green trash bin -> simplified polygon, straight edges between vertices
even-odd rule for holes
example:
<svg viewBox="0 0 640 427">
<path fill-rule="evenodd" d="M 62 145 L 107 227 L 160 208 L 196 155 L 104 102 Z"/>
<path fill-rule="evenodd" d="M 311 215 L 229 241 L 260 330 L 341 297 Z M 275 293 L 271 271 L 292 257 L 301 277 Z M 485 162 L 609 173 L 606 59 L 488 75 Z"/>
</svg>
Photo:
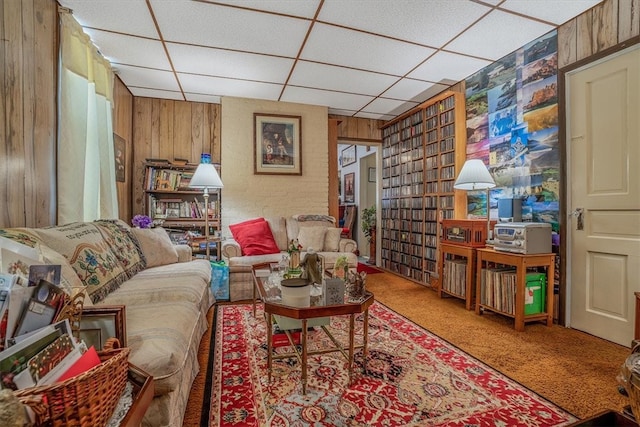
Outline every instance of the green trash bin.
<svg viewBox="0 0 640 427">
<path fill-rule="evenodd" d="M 525 315 L 537 314 L 545 311 L 546 285 L 546 273 L 528 273 L 526 276 L 525 299 Z"/>
</svg>

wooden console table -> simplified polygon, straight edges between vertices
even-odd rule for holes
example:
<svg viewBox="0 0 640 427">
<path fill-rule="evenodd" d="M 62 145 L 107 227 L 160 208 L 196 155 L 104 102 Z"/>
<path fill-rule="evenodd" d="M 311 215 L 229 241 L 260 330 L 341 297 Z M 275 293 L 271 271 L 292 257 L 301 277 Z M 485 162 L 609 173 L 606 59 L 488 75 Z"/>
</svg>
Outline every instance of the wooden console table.
<svg viewBox="0 0 640 427">
<path fill-rule="evenodd" d="M 474 287 L 476 254 L 474 247 L 457 245 L 440 242 L 439 270 L 439 280 L 438 293 L 441 299 L 445 293 L 451 296 L 465 300 L 465 306 L 467 310 L 472 310 L 475 303 L 475 285 Z M 466 258 L 466 274 L 464 286 L 464 294 L 455 292 L 454 290 L 446 287 L 444 269 L 446 254 L 454 255 Z"/>
<path fill-rule="evenodd" d="M 476 308 L 476 313 L 481 314 L 482 310 L 488 310 L 511 317 L 515 318 L 515 330 L 524 331 L 525 322 L 545 320 L 548 327 L 553 325 L 553 305 L 554 297 L 553 290 L 555 262 L 555 254 L 551 253 L 541 254 L 520 254 L 497 251 L 491 248 L 477 248 L 476 253 L 477 262 L 476 273 L 476 293 L 477 297 Z M 516 284 L 514 314 L 504 312 L 489 305 L 483 304 L 481 299 L 482 291 L 482 270 L 484 262 L 516 267 Z M 546 287 L 546 306 L 544 311 L 540 313 L 525 315 L 526 269 L 534 267 L 545 267 L 547 276 Z"/>
</svg>

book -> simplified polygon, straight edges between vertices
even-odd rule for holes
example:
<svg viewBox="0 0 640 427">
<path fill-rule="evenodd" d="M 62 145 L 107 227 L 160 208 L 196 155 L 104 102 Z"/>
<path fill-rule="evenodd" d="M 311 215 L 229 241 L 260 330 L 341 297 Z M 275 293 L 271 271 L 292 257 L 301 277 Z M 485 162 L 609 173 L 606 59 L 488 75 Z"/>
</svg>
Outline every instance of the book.
<svg viewBox="0 0 640 427">
<path fill-rule="evenodd" d="M 84 354 L 57 379 L 57 382 L 62 382 L 68 379 L 76 376 L 88 371 L 94 367 L 99 365 L 101 361 L 94 346 L 91 346 Z"/>
</svg>

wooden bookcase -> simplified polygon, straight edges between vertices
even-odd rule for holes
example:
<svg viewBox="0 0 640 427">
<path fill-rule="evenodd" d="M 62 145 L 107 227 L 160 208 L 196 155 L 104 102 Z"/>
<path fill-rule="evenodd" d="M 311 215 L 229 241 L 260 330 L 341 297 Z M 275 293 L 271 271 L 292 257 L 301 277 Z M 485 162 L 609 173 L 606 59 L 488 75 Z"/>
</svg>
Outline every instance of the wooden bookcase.
<svg viewBox="0 0 640 427">
<path fill-rule="evenodd" d="M 382 267 L 388 271 L 398 274 L 422 284 L 433 286 L 438 276 L 438 247 L 441 231 L 440 220 L 462 216 L 466 210 L 466 193 L 454 194 L 453 184 L 465 160 L 466 129 L 464 97 L 462 93 L 447 91 L 437 96 L 384 125 L 382 129 L 383 142 L 382 153 L 382 185 L 381 218 L 382 222 L 381 253 Z"/>
<path fill-rule="evenodd" d="M 535 321 L 545 321 L 548 327 L 553 325 L 554 292 L 553 294 L 556 255 L 552 253 L 544 254 L 521 254 L 497 251 L 491 248 L 476 248 L 476 255 L 477 262 L 476 271 L 476 293 L 477 297 L 476 306 L 476 313 L 480 314 L 486 310 L 514 318 L 516 331 L 524 331 L 525 323 Z M 526 270 L 542 268 L 546 269 L 546 283 L 544 309 L 541 313 L 525 315 Z M 515 285 L 511 293 L 506 286 L 502 287 L 503 292 L 493 295 L 496 304 L 490 304 L 482 298 L 485 293 L 485 279 L 483 269 L 490 265 L 498 267 L 503 266 L 515 268 Z"/>
<path fill-rule="evenodd" d="M 154 220 L 163 220 L 162 226 L 169 231 L 174 230 L 179 233 L 187 231 L 192 231 L 201 236 L 205 236 L 205 211 L 203 190 L 189 188 L 189 182 L 198 165 L 175 165 L 171 163 L 145 162 L 144 192 L 144 209 L 147 215 Z M 209 189 L 209 214 L 210 254 L 220 260 L 220 248 L 219 239 L 214 237 L 220 226 L 221 193 L 219 189 Z M 205 254 L 206 249 L 204 238 L 197 238 L 193 240 L 192 249 L 196 255 Z M 216 164 L 216 168 L 220 174 L 220 166 Z"/>
<path fill-rule="evenodd" d="M 440 247 L 439 270 L 439 283 L 438 290 L 440 298 L 447 295 L 465 300 L 465 306 L 467 310 L 473 310 L 475 303 L 475 272 L 476 252 L 474 247 L 451 244 L 441 242 Z"/>
</svg>

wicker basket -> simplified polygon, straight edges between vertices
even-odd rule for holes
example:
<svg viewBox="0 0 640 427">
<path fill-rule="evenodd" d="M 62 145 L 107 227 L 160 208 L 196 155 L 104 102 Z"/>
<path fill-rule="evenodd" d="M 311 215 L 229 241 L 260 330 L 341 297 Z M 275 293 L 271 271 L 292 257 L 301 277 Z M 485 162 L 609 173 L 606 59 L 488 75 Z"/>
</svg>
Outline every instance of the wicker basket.
<svg viewBox="0 0 640 427">
<path fill-rule="evenodd" d="M 640 363 L 640 345 L 636 345 L 621 367 L 620 377 L 620 381 L 627 392 L 631 409 L 636 420 L 640 419 L 640 374 L 637 367 Z"/>
<path fill-rule="evenodd" d="M 31 408 L 36 416 L 36 425 L 40 426 L 67 427 L 100 427 L 105 426 L 111 417 L 126 385 L 128 374 L 128 364 L 129 348 L 118 348 L 99 352 L 102 363 L 88 371 L 59 383 L 19 390 L 14 392 L 21 402 Z"/>
</svg>

